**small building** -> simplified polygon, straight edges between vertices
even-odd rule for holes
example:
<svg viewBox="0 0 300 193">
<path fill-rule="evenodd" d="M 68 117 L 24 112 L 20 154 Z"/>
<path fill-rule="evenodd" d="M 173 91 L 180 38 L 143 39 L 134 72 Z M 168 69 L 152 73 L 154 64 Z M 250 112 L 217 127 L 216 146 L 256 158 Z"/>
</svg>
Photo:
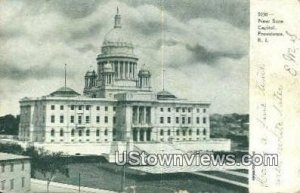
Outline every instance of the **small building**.
<svg viewBox="0 0 300 193">
<path fill-rule="evenodd" d="M 30 181 L 31 177 L 30 175 L 31 171 L 30 158 L 26 156 L 23 156 L 5 153 L 0 152 L 0 192 L 11 193 L 29 193 L 30 191 Z"/>
</svg>

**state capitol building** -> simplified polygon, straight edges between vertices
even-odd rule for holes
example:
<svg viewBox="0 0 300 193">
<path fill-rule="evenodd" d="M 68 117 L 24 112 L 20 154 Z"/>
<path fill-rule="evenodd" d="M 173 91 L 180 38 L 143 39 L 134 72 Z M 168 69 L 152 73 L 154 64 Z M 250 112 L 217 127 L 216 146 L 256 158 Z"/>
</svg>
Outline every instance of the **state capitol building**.
<svg viewBox="0 0 300 193">
<path fill-rule="evenodd" d="M 100 54 L 96 57 L 97 63 L 97 71 L 91 70 L 87 72 L 84 77 L 85 84 L 82 95 L 72 89 L 64 86 L 46 96 L 31 98 L 26 97 L 20 100 L 20 114 L 19 137 L 20 141 L 41 143 L 46 144 L 83 144 L 112 143 L 115 141 L 131 141 L 135 144 L 144 143 L 174 143 L 187 142 L 199 144 L 208 142 L 213 143 L 210 137 L 209 111 L 210 103 L 206 102 L 189 101 L 178 97 L 165 90 L 158 92 L 152 90 L 151 83 L 151 72 L 147 69 L 138 63 L 138 58 L 134 53 L 134 48 L 133 44 L 123 37 L 124 33 L 122 29 L 121 16 L 118 11 L 114 18 L 114 27 L 105 35 Z M 219 141 L 218 144 L 223 147 L 224 143 Z"/>
</svg>

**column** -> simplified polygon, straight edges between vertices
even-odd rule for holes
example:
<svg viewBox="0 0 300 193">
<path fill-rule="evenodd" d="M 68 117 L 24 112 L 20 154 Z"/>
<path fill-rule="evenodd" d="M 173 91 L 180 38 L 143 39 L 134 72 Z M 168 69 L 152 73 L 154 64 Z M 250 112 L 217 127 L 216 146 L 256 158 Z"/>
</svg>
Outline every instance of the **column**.
<svg viewBox="0 0 300 193">
<path fill-rule="evenodd" d="M 121 66 L 120 61 L 117 61 L 118 65 L 118 79 L 120 79 L 121 75 L 121 67 L 120 69 Z"/>
<path fill-rule="evenodd" d="M 137 123 L 139 124 L 140 123 L 139 116 L 139 106 L 137 106 Z"/>
<path fill-rule="evenodd" d="M 144 130 L 143 134 L 144 133 L 143 137 L 143 141 L 146 141 L 147 140 L 146 136 L 147 134 L 147 130 Z"/>
<path fill-rule="evenodd" d="M 147 124 L 147 115 L 146 117 L 147 113 L 147 110 L 146 112 L 147 108 L 148 107 L 144 107 L 143 111 L 144 109 L 144 115 L 143 120 L 144 118 L 144 124 Z"/>
<path fill-rule="evenodd" d="M 140 140 L 140 133 L 139 129 L 135 130 L 137 131 L 137 142 L 141 141 Z"/>
<path fill-rule="evenodd" d="M 126 66 L 124 61 L 123 64 L 123 78 L 126 79 Z"/>
<path fill-rule="evenodd" d="M 133 63 L 133 78 L 135 78 L 135 63 Z"/>
</svg>

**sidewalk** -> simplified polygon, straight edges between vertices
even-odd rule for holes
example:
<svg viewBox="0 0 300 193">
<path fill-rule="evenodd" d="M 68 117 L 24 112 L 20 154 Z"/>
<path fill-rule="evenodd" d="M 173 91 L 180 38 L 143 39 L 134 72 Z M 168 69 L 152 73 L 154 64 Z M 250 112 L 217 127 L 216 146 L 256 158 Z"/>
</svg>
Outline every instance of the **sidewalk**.
<svg viewBox="0 0 300 193">
<path fill-rule="evenodd" d="M 52 193 L 79 193 L 79 189 L 78 186 L 54 182 L 51 182 L 49 188 L 49 192 Z M 47 193 L 47 182 L 45 181 L 31 178 L 31 193 Z M 97 189 L 85 187 L 80 187 L 80 193 L 115 193 L 117 192 L 106 190 Z"/>
</svg>

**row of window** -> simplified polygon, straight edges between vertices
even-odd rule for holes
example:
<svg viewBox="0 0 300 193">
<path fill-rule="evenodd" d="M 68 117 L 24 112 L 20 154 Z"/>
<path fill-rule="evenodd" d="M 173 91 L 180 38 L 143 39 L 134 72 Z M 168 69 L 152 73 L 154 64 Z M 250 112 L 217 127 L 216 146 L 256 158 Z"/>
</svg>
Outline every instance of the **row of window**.
<svg viewBox="0 0 300 193">
<path fill-rule="evenodd" d="M 180 112 L 180 111 L 184 113 L 185 112 L 192 112 L 193 108 L 189 107 L 176 107 L 176 112 Z M 166 108 L 161 107 L 160 110 L 162 112 L 164 112 L 166 110 L 167 112 L 171 112 L 172 109 L 170 107 Z M 200 109 L 198 107 L 196 110 L 197 113 L 200 113 Z M 203 111 L 201 112 L 206 113 L 206 109 L 205 108 L 201 110 Z"/>
<path fill-rule="evenodd" d="M 192 135 L 192 131 L 190 128 L 188 131 L 186 130 L 182 130 L 180 133 L 180 131 L 178 128 L 176 131 L 176 135 L 179 136 L 180 134 L 181 132 L 184 137 L 185 135 L 186 137 L 186 133 L 188 132 L 188 135 Z M 160 130 L 160 135 L 163 136 L 165 132 L 164 130 Z M 200 135 L 200 129 L 197 129 L 196 131 L 196 135 Z M 169 130 L 171 129 L 167 130 L 167 135 L 170 136 L 171 134 L 171 130 Z M 206 135 L 206 129 L 203 129 L 202 134 L 205 135 Z"/>
<path fill-rule="evenodd" d="M 78 109 L 79 110 L 83 110 L 85 107 L 85 110 L 90 110 L 91 108 L 91 106 L 89 105 L 84 105 L 86 106 L 82 105 L 77 105 Z M 59 105 L 59 109 L 62 110 L 64 110 L 65 106 L 66 105 Z M 71 110 L 75 110 L 76 105 L 71 105 L 70 108 Z M 51 105 L 51 110 L 55 110 L 56 105 L 55 107 L 55 105 Z M 100 106 L 96 106 L 96 110 L 100 111 L 98 110 L 100 110 Z M 106 106 L 104 107 L 105 111 L 108 111 L 108 106 Z M 113 111 L 117 110 L 116 109 L 116 107 L 113 107 Z"/>
<path fill-rule="evenodd" d="M 191 124 L 192 120 L 192 118 L 190 117 L 181 117 L 181 124 Z M 165 117 L 160 117 L 160 123 L 163 124 L 165 123 Z M 180 123 L 180 117 L 176 117 L 175 120 L 177 125 L 178 124 Z M 203 117 L 202 119 L 202 123 L 205 124 L 207 123 L 207 121 L 206 117 Z M 199 124 L 200 124 L 200 117 L 196 117 L 196 123 Z M 171 117 L 167 117 L 167 123 L 169 123 L 170 125 L 171 121 Z"/>
<path fill-rule="evenodd" d="M 83 122 L 82 118 L 84 118 L 80 115 L 78 116 L 77 117 L 77 122 L 78 124 L 82 124 Z M 62 114 L 59 118 L 59 123 L 64 123 L 65 120 L 63 115 Z M 90 121 L 90 116 L 85 116 L 85 123 L 90 123 L 91 119 Z M 70 116 L 70 123 L 74 123 L 75 121 L 75 116 L 71 115 L 73 116 Z M 55 123 L 55 115 L 51 115 L 51 123 Z M 96 123 L 100 123 L 100 116 L 96 116 Z M 108 123 L 108 116 L 104 116 L 104 123 Z M 117 118 L 113 117 L 113 123 L 116 123 L 116 119 Z"/>
<path fill-rule="evenodd" d="M 6 190 L 6 180 L 2 180 L 1 183 L 1 190 Z M 10 179 L 10 190 L 13 190 L 14 188 L 14 179 Z M 21 186 L 24 187 L 25 187 L 25 177 L 22 177 L 21 180 Z"/>
<path fill-rule="evenodd" d="M 60 137 L 63 137 L 65 133 L 63 129 L 60 129 L 59 134 Z M 71 135 L 72 137 L 75 136 L 76 131 L 74 130 L 76 129 L 72 129 L 71 131 Z M 90 136 L 90 131 L 88 128 L 85 132 L 85 136 Z M 51 132 L 50 131 L 52 137 L 54 137 L 56 132 L 54 131 L 56 130 L 52 129 Z M 82 136 L 83 135 L 83 131 L 82 130 L 78 130 L 78 136 Z M 98 130 L 100 129 L 96 130 L 96 136 L 100 136 L 100 130 Z M 108 131 L 106 128 L 104 131 L 104 135 L 108 136 L 106 135 L 108 135 Z M 113 135 L 117 134 L 116 133 L 115 129 L 114 131 L 113 129 Z"/>
<path fill-rule="evenodd" d="M 3 163 L 1 165 L 1 173 L 4 173 L 6 169 L 6 165 L 9 165 L 10 169 L 10 172 L 13 172 L 14 170 L 14 163 L 7 164 Z M 21 166 L 21 170 L 24 171 L 25 165 L 22 161 Z"/>
</svg>

